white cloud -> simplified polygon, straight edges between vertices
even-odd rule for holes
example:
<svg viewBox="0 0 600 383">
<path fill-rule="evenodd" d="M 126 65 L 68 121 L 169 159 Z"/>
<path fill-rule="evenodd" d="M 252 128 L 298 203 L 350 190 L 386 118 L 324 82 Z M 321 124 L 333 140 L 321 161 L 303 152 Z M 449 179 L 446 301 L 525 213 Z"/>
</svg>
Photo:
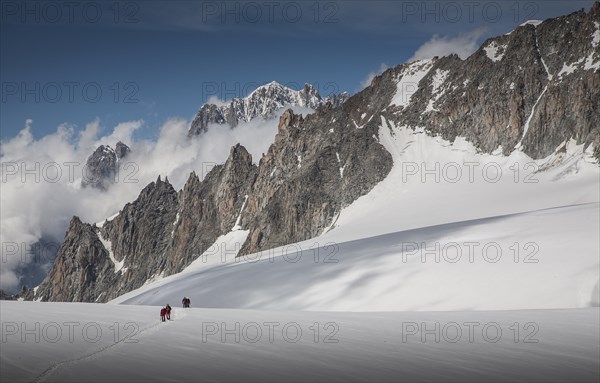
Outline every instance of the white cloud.
<svg viewBox="0 0 600 383">
<path fill-rule="evenodd" d="M 135 130 L 141 128 L 143 124 L 142 120 L 137 121 L 131 121 L 118 124 L 114 129 L 112 133 L 106 136 L 102 137 L 99 141 L 105 144 L 111 145 L 113 148 L 119 140 L 127 144 L 134 141 L 132 136 Z"/>
<path fill-rule="evenodd" d="M 143 187 L 155 180 L 159 174 L 163 177 L 167 176 L 176 189 L 182 188 L 193 170 L 201 177 L 215 164 L 223 163 L 228 157 L 230 147 L 238 143 L 244 145 L 253 156 L 253 161 L 257 163 L 273 141 L 277 130 L 278 118 L 266 120 L 258 118 L 246 123 L 241 123 L 234 129 L 221 125 L 210 125 L 207 133 L 194 139 L 186 138 L 190 122 L 181 118 L 173 118 L 163 123 L 156 141 L 133 138 L 133 132 L 144 127 L 142 120 L 119 123 L 111 133 L 99 138 L 101 128 L 99 120 L 91 121 L 79 134 L 72 126 L 60 125 L 55 132 L 35 140 L 30 132 L 36 124 L 28 120 L 25 127 L 14 138 L 0 142 L 2 177 L 0 240 L 2 244 L 2 262 L 0 270 L 0 289 L 13 290 L 32 278 L 24 278 L 24 274 L 35 268 L 38 273 L 47 272 L 48 264 L 34 265 L 50 257 L 35 260 L 27 251 L 38 241 L 52 241 L 54 249 L 62 241 L 71 217 L 76 214 L 85 223 L 99 222 L 116 213 L 128 202 L 135 200 Z M 105 192 L 80 186 L 84 165 L 89 155 L 101 144 L 115 145 L 119 139 L 131 147 L 132 153 L 122 161 L 124 165 L 129 162 L 130 166 L 120 171 L 118 181 Z M 310 109 L 293 107 L 297 113 L 310 113 Z M 39 169 L 33 174 L 24 173 L 23 162 L 27 170 Z M 51 163 L 56 163 L 62 174 L 56 178 L 56 167 Z M 15 244 L 19 249 L 16 255 L 14 249 Z"/>
<path fill-rule="evenodd" d="M 213 96 L 210 96 L 207 102 L 207 104 L 213 104 L 219 107 L 221 106 L 225 106 L 230 104 L 231 100 L 222 100 L 216 96 L 215 95 L 211 95 Z"/>
<path fill-rule="evenodd" d="M 95 119 L 95 120 L 87 124 L 84 130 L 80 132 L 78 146 L 87 150 L 93 147 L 94 144 L 100 131 L 100 124 L 99 119 Z"/>
<path fill-rule="evenodd" d="M 371 83 L 374 77 L 380 74 L 389 68 L 389 66 L 384 63 L 382 63 L 378 71 L 373 71 L 369 73 L 365 79 L 361 81 L 361 89 L 368 87 Z"/>
<path fill-rule="evenodd" d="M 424 59 L 429 59 L 435 56 L 443 57 L 454 53 L 458 55 L 460 58 L 465 59 L 478 49 L 480 44 L 479 39 L 487 33 L 487 28 L 479 28 L 472 31 L 460 34 L 454 37 L 434 35 L 427 42 L 420 46 L 409 60 L 409 62 Z"/>
</svg>

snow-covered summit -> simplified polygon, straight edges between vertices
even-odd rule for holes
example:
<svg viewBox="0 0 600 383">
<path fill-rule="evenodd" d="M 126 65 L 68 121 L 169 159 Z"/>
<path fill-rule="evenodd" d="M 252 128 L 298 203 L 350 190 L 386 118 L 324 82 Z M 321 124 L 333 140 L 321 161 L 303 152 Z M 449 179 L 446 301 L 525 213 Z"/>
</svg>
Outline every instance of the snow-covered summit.
<svg viewBox="0 0 600 383">
<path fill-rule="evenodd" d="M 274 117 L 277 111 L 285 107 L 297 106 L 316 109 L 329 103 L 334 107 L 338 106 L 348 98 L 348 93 L 334 94 L 323 98 L 313 85 L 306 83 L 301 90 L 294 90 L 275 81 L 272 81 L 257 88 L 244 98 L 234 98 L 223 105 L 207 103 L 201 107 L 192 121 L 189 136 L 194 136 L 206 131 L 209 123 L 226 124 L 234 128 L 241 121 L 247 122 L 257 117 L 270 118 Z"/>
</svg>

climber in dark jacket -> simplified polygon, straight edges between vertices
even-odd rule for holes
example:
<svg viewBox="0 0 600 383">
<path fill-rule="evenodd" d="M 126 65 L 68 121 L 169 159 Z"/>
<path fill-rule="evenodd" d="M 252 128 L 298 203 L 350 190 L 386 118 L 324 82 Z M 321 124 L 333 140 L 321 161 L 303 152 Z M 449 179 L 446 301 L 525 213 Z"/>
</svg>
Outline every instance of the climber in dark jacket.
<svg viewBox="0 0 600 383">
<path fill-rule="evenodd" d="M 165 316 L 167 311 L 166 308 L 161 308 L 160 314 L 161 320 L 162 321 L 164 322 L 165 320 Z"/>
<path fill-rule="evenodd" d="M 172 309 L 170 305 L 168 303 L 165 308 L 166 312 L 166 318 L 169 320 L 171 320 L 170 316 Z"/>
</svg>

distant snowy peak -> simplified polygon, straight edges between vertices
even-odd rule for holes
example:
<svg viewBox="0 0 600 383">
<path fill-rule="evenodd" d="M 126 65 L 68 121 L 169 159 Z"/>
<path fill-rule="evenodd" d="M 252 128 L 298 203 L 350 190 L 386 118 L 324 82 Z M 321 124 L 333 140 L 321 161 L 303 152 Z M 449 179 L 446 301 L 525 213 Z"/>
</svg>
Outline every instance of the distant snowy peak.
<svg viewBox="0 0 600 383">
<path fill-rule="evenodd" d="M 329 104 L 333 107 L 337 107 L 347 100 L 349 96 L 345 92 L 338 95 L 334 94 L 323 98 L 312 84 L 305 84 L 303 88 L 299 90 L 291 89 L 274 81 L 259 87 L 244 98 L 234 98 L 225 105 L 204 104 L 197 113 L 192 122 L 188 135 L 195 136 L 207 131 L 209 123 L 226 124 L 233 128 L 241 121 L 247 122 L 257 117 L 268 118 L 275 117 L 276 111 L 288 106 L 299 106 L 313 109 L 317 109 Z"/>
</svg>

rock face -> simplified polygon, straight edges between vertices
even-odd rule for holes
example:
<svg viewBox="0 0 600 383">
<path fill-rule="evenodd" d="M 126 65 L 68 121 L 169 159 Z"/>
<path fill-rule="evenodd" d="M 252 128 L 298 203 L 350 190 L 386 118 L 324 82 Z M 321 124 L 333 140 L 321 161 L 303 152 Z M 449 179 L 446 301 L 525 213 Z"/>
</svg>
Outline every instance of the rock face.
<svg viewBox="0 0 600 383">
<path fill-rule="evenodd" d="M 232 148 L 227 163 L 214 167 L 201 182 L 195 173 L 191 174 L 183 190 L 177 192 L 168 181 L 160 178 L 145 187 L 135 201 L 126 205 L 113 220 L 104 222 L 100 227 L 82 223 L 76 216 L 72 221 L 62 246 L 59 250 L 52 270 L 36 291 L 35 299 L 61 301 L 105 302 L 143 285 L 147 280 L 162 275 L 168 275 L 179 272 L 212 245 L 219 236 L 228 232 L 233 228 L 256 176 L 257 168 L 252 162 L 251 155 L 240 145 Z"/>
<path fill-rule="evenodd" d="M 33 298 L 33 289 L 29 288 L 24 285 L 23 285 L 20 291 L 14 294 L 9 294 L 4 291 L 5 290 L 0 289 L 0 300 L 12 300 L 10 301 L 19 300 L 32 300 Z"/>
<path fill-rule="evenodd" d="M 109 145 L 100 145 L 87 160 L 84 175 L 82 182 L 83 187 L 91 186 L 105 191 L 111 184 L 118 181 L 119 167 L 119 161 L 127 156 L 131 150 L 127 145 L 119 141 L 113 150 Z"/>
<path fill-rule="evenodd" d="M 219 106 L 212 104 L 204 104 L 197 113 L 192 122 L 188 135 L 195 136 L 207 131 L 209 123 L 226 124 L 233 128 L 241 121 L 247 122 L 256 117 L 269 118 L 275 117 L 275 112 L 287 106 L 301 106 L 316 109 L 328 104 L 334 107 L 341 105 L 348 97 L 347 92 L 323 98 L 311 84 L 305 84 L 302 89 L 295 91 L 276 82 L 272 82 L 258 88 L 245 98 L 233 98 L 227 105 Z"/>
<path fill-rule="evenodd" d="M 120 270 L 123 275 L 119 282 L 123 287 L 143 284 L 143 282 L 164 268 L 165 261 L 161 256 L 165 251 L 169 242 L 171 227 L 176 215 L 178 204 L 178 195 L 166 178 L 163 182 L 159 176 L 157 181 L 150 184 L 143 189 L 136 201 L 126 205 L 116 218 L 103 224 L 101 228 L 97 230 L 100 236 L 108 242 L 107 246 L 114 255 L 115 262 L 124 262 L 124 267 Z"/>
<path fill-rule="evenodd" d="M 382 75 L 382 81 L 394 81 L 418 71 L 422 77 L 419 83 L 401 84 L 411 100 L 407 105 L 397 102 L 393 109 L 394 120 L 403 125 L 423 127 L 432 134 L 438 134 L 451 141 L 458 136 L 464 137 L 484 152 L 491 152 L 500 147 L 505 155 L 518 148 L 535 159 L 543 158 L 553 153 L 560 144 L 570 138 L 587 145 L 598 139 L 600 124 L 598 109 L 600 102 L 600 3 L 596 2 L 588 14 L 583 11 L 539 23 L 526 23 L 509 34 L 486 40 L 481 48 L 464 61 L 454 55 L 434 60 L 418 62 L 393 68 Z"/>
<path fill-rule="evenodd" d="M 339 105 L 334 102 L 325 103 L 305 118 L 289 109 L 281 114 L 274 143 L 255 166 L 249 153 L 240 145 L 233 147 L 225 164 L 214 167 L 202 180 L 193 172 L 182 190 L 176 192 L 168 181 L 159 179 L 146 187 L 135 202 L 126 205 L 117 217 L 97 227 L 73 219 L 50 274 L 36 290 L 35 299 L 58 301 L 106 301 L 138 287 L 157 276 L 177 273 L 195 260 L 220 237 L 234 230 L 245 230 L 239 256 L 315 237 L 333 225 L 340 210 L 368 192 L 390 172 L 393 158 L 378 141 L 383 119 L 412 128 L 423 128 L 428 135 L 440 135 L 449 140 L 464 136 L 485 154 L 500 149 L 506 154 L 518 149 L 536 159 L 555 153 L 563 142 L 574 138 L 579 144 L 594 145 L 596 158 L 600 157 L 600 4 L 596 2 L 589 13 L 581 12 L 536 24 L 526 23 L 509 34 L 487 40 L 478 51 L 465 60 L 452 56 L 399 65 L 374 78 L 370 86 Z M 249 99 L 273 100 L 266 104 L 236 100 L 226 109 L 206 105 L 206 113 L 200 111 L 192 135 L 206 128 L 208 122 L 234 123 L 275 109 L 289 101 L 274 84 L 258 90 Z M 306 105 L 318 98 L 309 87 L 299 98 Z"/>
<path fill-rule="evenodd" d="M 96 302 L 116 281 L 118 277 L 113 271 L 113 265 L 107 251 L 100 240 L 93 225 L 82 223 L 78 217 L 73 217 L 63 242 L 59 250 L 53 266 L 44 282 L 36 290 L 35 299 L 58 301 Z"/>
<path fill-rule="evenodd" d="M 229 157 L 225 164 L 214 167 L 201 183 L 195 173 L 191 174 L 181 194 L 178 215 L 172 226 L 171 242 L 168 255 L 168 261 L 165 269 L 167 274 L 179 272 L 211 246 L 219 236 L 229 232 L 234 226 L 244 203 L 246 195 L 250 194 L 252 185 L 257 175 L 257 168 L 252 162 L 252 157 L 243 146 L 237 145 L 231 149 Z"/>
<path fill-rule="evenodd" d="M 373 120 L 358 129 L 354 124 L 363 112 L 353 108 L 354 103 L 377 105 L 372 93 L 364 92 L 339 109 L 320 111 L 303 119 L 288 109 L 281 117 L 275 141 L 259 164 L 258 176 L 248 200 L 248 205 L 242 215 L 242 221 L 250 230 L 249 238 L 242 248 L 241 254 L 251 253 L 310 238 L 321 234 L 332 222 L 341 209 L 368 191 L 388 174 L 392 165 L 391 156 L 376 139 L 380 125 Z"/>
</svg>

